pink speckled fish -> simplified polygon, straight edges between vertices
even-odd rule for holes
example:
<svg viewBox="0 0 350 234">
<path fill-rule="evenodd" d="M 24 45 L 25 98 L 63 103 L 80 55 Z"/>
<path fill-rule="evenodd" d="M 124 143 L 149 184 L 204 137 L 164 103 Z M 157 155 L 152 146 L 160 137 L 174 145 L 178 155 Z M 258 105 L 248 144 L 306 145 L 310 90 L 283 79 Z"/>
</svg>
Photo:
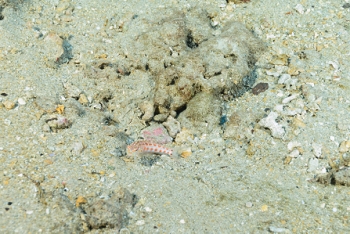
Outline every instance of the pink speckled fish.
<svg viewBox="0 0 350 234">
<path fill-rule="evenodd" d="M 139 153 L 147 153 L 162 154 L 166 154 L 172 156 L 173 152 L 173 150 L 164 146 L 163 145 L 147 141 L 138 141 L 134 142 L 128 146 L 127 147 L 127 154 L 130 155 L 131 155 L 136 152 Z"/>
</svg>

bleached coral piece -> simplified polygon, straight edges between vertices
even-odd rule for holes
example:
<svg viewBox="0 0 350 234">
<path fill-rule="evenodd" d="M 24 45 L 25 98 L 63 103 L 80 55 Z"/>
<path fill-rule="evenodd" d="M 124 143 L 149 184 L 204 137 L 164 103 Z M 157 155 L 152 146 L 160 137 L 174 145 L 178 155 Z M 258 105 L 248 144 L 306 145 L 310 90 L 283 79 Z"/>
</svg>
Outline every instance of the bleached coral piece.
<svg viewBox="0 0 350 234">
<path fill-rule="evenodd" d="M 271 131 L 271 135 L 276 138 L 281 138 L 284 136 L 285 132 L 284 128 L 276 122 L 276 117 L 277 119 L 278 115 L 276 112 L 270 112 L 270 113 L 267 117 L 260 120 L 259 123 L 260 126 L 267 128 Z"/>
</svg>

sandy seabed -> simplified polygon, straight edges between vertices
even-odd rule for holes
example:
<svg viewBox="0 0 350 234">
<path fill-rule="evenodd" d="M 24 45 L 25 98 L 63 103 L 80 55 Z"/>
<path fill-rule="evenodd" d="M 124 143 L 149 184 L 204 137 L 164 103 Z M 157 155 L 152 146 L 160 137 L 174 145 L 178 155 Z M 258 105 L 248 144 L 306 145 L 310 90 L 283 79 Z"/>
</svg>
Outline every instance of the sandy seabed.
<svg viewBox="0 0 350 234">
<path fill-rule="evenodd" d="M 278 0 L 226 1 L 75 1 L 1 0 L 0 8 L 0 233 L 269 233 L 349 233 L 350 192 L 349 153 L 350 145 L 349 102 L 350 46 L 350 4 L 345 1 L 290 1 L 286 3 Z M 234 21 L 242 23 L 264 46 L 257 59 L 247 58 L 254 72 L 254 84 L 235 98 L 222 89 L 215 100 L 209 97 L 197 124 L 180 116 L 191 108 L 192 88 L 188 90 L 191 98 L 178 100 L 176 94 L 158 103 L 157 97 L 163 97 L 160 83 L 167 78 L 162 69 L 178 66 L 176 72 L 194 77 L 209 73 L 207 67 L 195 66 L 210 60 L 210 51 L 207 58 L 184 54 L 206 49 L 208 37 L 219 38 L 225 31 L 225 26 Z M 163 125 L 164 137 L 169 137 L 168 147 L 191 149 L 191 153 L 177 157 L 147 155 L 136 158 L 126 156 L 127 145 Z M 179 106 L 172 106 L 172 98 L 180 102 Z M 165 96 L 173 89 L 165 87 Z M 184 26 L 186 30 L 176 34 Z"/>
</svg>

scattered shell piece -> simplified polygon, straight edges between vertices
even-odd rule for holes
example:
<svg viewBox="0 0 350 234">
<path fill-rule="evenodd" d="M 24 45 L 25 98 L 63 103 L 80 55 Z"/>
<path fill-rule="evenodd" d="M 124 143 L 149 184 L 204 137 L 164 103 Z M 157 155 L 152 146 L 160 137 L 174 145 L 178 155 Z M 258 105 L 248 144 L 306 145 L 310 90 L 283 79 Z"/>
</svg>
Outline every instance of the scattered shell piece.
<svg viewBox="0 0 350 234">
<path fill-rule="evenodd" d="M 152 209 L 149 207 L 145 207 L 145 211 L 149 213 L 150 212 L 152 212 Z"/>
<path fill-rule="evenodd" d="M 299 14 L 304 14 L 305 10 L 303 6 L 301 4 L 297 4 L 294 8 Z"/>
<path fill-rule="evenodd" d="M 26 101 L 22 98 L 18 98 L 18 104 L 21 105 L 25 105 L 26 103 Z"/>
<path fill-rule="evenodd" d="M 288 143 L 287 147 L 289 151 L 291 151 L 295 148 L 297 148 L 301 146 L 301 143 L 294 141 L 292 141 Z"/>
<path fill-rule="evenodd" d="M 289 156 L 293 158 L 297 158 L 298 157 L 300 153 L 298 149 L 296 149 L 292 150 L 289 154 Z"/>
<path fill-rule="evenodd" d="M 136 225 L 140 226 L 145 224 L 145 221 L 143 220 L 138 220 L 136 223 Z"/>
<path fill-rule="evenodd" d="M 308 163 L 308 172 L 312 172 L 316 171 L 319 165 L 319 160 L 316 158 L 311 158 Z"/>
<path fill-rule="evenodd" d="M 276 122 L 276 117 L 277 119 L 278 115 L 276 112 L 270 112 L 268 116 L 267 117 L 260 120 L 259 123 L 260 126 L 270 129 L 271 133 L 272 136 L 276 138 L 281 138 L 284 136 L 285 132 L 284 128 Z"/>
<path fill-rule="evenodd" d="M 299 96 L 296 94 L 294 94 L 282 100 L 282 103 L 285 104 L 286 104 L 297 98 Z"/>
<path fill-rule="evenodd" d="M 275 233 L 292 233 L 291 231 L 285 228 L 282 228 L 270 226 L 269 229 L 270 232 Z"/>
<path fill-rule="evenodd" d="M 278 84 L 285 84 L 285 82 L 289 80 L 290 78 L 291 80 L 291 75 L 287 74 L 283 74 L 279 77 Z"/>
</svg>

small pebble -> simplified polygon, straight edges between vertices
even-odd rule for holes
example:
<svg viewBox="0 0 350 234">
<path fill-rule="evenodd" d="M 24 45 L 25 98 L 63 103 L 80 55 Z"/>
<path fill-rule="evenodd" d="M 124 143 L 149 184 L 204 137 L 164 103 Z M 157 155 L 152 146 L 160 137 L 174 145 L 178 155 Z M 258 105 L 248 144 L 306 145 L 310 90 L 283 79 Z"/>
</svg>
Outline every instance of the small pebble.
<svg viewBox="0 0 350 234">
<path fill-rule="evenodd" d="M 250 208 L 254 205 L 250 202 L 247 202 L 246 205 L 247 208 Z"/>
<path fill-rule="evenodd" d="M 255 95 L 257 95 L 268 90 L 269 87 L 268 83 L 259 83 L 252 89 L 252 93 Z"/>
<path fill-rule="evenodd" d="M 15 103 L 11 101 L 7 101 L 9 100 L 5 101 L 4 100 L 3 105 L 4 105 L 6 109 L 10 110 L 14 108 L 15 107 Z"/>
</svg>

